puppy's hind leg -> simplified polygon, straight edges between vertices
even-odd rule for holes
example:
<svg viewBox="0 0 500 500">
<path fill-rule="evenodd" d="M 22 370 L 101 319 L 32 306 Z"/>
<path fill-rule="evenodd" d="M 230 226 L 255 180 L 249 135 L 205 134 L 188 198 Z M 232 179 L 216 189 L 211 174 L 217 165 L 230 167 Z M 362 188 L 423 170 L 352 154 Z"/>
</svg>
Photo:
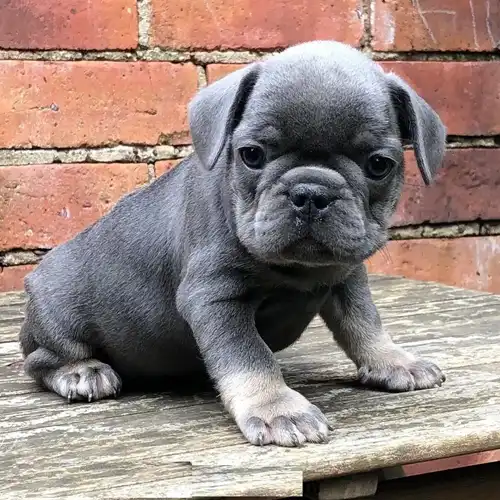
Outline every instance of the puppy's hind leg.
<svg viewBox="0 0 500 500">
<path fill-rule="evenodd" d="M 25 369 L 26 373 L 41 383 L 48 389 L 58 394 L 69 401 L 82 400 L 92 401 L 117 396 L 121 389 L 121 380 L 118 374 L 108 365 L 96 359 L 90 358 L 78 361 L 65 362 L 53 352 L 42 347 L 39 347 L 25 359 Z"/>
<path fill-rule="evenodd" d="M 43 330 L 31 330 L 42 327 L 29 312 L 20 334 L 21 347 L 25 356 L 24 369 L 27 374 L 48 389 L 60 395 L 68 401 L 81 400 L 92 401 L 106 398 L 111 396 L 115 397 L 119 394 L 121 387 L 121 380 L 118 374 L 108 365 L 92 357 L 92 349 L 90 345 L 78 342 L 67 337 L 55 343 L 53 336 L 43 335 Z M 52 345 L 40 346 L 36 339 L 45 340 L 44 344 Z"/>
</svg>

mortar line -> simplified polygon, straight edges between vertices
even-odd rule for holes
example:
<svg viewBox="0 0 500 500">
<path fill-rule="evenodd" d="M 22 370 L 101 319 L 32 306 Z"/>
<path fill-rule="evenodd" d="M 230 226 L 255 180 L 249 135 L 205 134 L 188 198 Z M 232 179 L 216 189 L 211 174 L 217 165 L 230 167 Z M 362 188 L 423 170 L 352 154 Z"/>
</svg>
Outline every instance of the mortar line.
<svg viewBox="0 0 500 500">
<path fill-rule="evenodd" d="M 372 49 L 372 38 L 373 40 L 372 31 L 373 20 L 372 17 L 374 12 L 373 5 L 373 0 L 362 0 L 362 9 L 363 31 L 362 39 L 360 43 L 361 50 L 371 57 Z"/>
<path fill-rule="evenodd" d="M 197 65 L 196 67 L 198 76 L 197 81 L 197 86 L 198 90 L 206 86 L 208 82 L 208 77 L 206 67 L 206 65 Z"/>
<path fill-rule="evenodd" d="M 171 49 L 153 46 L 144 46 L 147 32 L 149 37 L 149 28 L 146 19 L 142 19 L 140 34 L 139 48 L 135 50 L 44 50 L 16 50 L 10 49 L 0 50 L 0 60 L 48 61 L 55 62 L 88 61 L 158 61 L 180 64 L 188 62 L 196 64 L 218 64 L 249 63 L 270 55 L 281 52 L 286 47 L 269 49 L 247 50 L 238 49 L 234 50 L 183 50 Z M 366 25 L 359 48 L 364 51 L 376 61 L 426 61 L 451 62 L 500 61 L 500 53 L 496 51 L 473 52 L 469 51 L 400 51 L 374 51 L 371 47 L 371 22 L 368 18 Z M 150 0 L 140 0 L 145 4 Z M 366 13 L 361 15 L 365 19 Z"/>
<path fill-rule="evenodd" d="M 137 0 L 138 31 L 138 40 L 140 48 L 147 48 L 150 44 L 152 14 L 150 0 Z"/>
<path fill-rule="evenodd" d="M 159 160 L 182 159 L 189 155 L 192 150 L 191 145 L 181 146 L 158 145 L 152 146 L 119 145 L 112 147 L 80 148 L 30 148 L 0 149 L 0 168 L 8 166 L 18 166 L 34 164 L 42 165 L 59 164 L 94 163 L 151 163 Z"/>
<path fill-rule="evenodd" d="M 156 175 L 155 162 L 152 162 L 147 164 L 148 174 L 148 183 L 152 183 L 156 178 Z"/>
</svg>

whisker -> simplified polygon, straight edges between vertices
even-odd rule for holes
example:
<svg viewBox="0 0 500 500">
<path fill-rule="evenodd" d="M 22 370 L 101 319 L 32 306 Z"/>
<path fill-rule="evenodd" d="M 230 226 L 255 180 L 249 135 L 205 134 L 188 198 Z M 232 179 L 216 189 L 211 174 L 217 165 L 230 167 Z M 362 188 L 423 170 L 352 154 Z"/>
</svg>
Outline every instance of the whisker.
<svg viewBox="0 0 500 500">
<path fill-rule="evenodd" d="M 392 264 L 393 264 L 393 260 L 389 250 L 387 247 L 383 247 L 381 252 L 387 263 Z"/>
</svg>

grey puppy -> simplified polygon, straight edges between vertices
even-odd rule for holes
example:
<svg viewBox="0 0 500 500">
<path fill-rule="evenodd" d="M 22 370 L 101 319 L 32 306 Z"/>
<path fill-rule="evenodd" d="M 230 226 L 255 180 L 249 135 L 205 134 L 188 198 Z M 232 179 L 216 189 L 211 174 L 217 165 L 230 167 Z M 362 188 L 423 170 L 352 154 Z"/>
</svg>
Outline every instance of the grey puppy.
<svg viewBox="0 0 500 500">
<path fill-rule="evenodd" d="M 383 328 L 370 293 L 364 261 L 384 245 L 403 182 L 403 143 L 412 142 L 424 182 L 429 183 L 443 158 L 446 130 L 435 112 L 401 78 L 385 72 L 359 51 L 334 41 L 316 41 L 292 47 L 279 54 L 235 72 L 201 90 L 189 105 L 189 119 L 195 153 L 150 185 L 124 197 L 108 214 L 70 241 L 51 251 L 25 281 L 29 301 L 20 338 L 28 375 L 68 400 L 94 400 L 117 395 L 124 379 L 149 380 L 173 375 L 180 376 L 207 371 L 244 436 L 252 443 L 290 446 L 326 440 L 329 424 L 319 409 L 286 385 L 273 354 L 295 342 L 315 315 L 319 313 L 344 351 L 358 368 L 361 383 L 392 391 L 432 388 L 445 380 L 440 368 L 397 347 Z"/>
</svg>

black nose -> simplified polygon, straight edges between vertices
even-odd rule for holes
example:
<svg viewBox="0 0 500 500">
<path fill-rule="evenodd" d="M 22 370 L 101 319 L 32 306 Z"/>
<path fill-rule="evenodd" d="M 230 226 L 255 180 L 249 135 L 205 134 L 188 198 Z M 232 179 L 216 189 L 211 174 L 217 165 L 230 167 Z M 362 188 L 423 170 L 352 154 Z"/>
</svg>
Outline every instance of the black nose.
<svg viewBox="0 0 500 500">
<path fill-rule="evenodd" d="M 299 184 L 290 189 L 289 194 L 289 198 L 292 205 L 297 214 L 302 217 L 311 218 L 318 216 L 325 212 L 334 200 L 334 196 L 330 193 L 328 189 L 323 186 L 312 184 Z"/>
</svg>

